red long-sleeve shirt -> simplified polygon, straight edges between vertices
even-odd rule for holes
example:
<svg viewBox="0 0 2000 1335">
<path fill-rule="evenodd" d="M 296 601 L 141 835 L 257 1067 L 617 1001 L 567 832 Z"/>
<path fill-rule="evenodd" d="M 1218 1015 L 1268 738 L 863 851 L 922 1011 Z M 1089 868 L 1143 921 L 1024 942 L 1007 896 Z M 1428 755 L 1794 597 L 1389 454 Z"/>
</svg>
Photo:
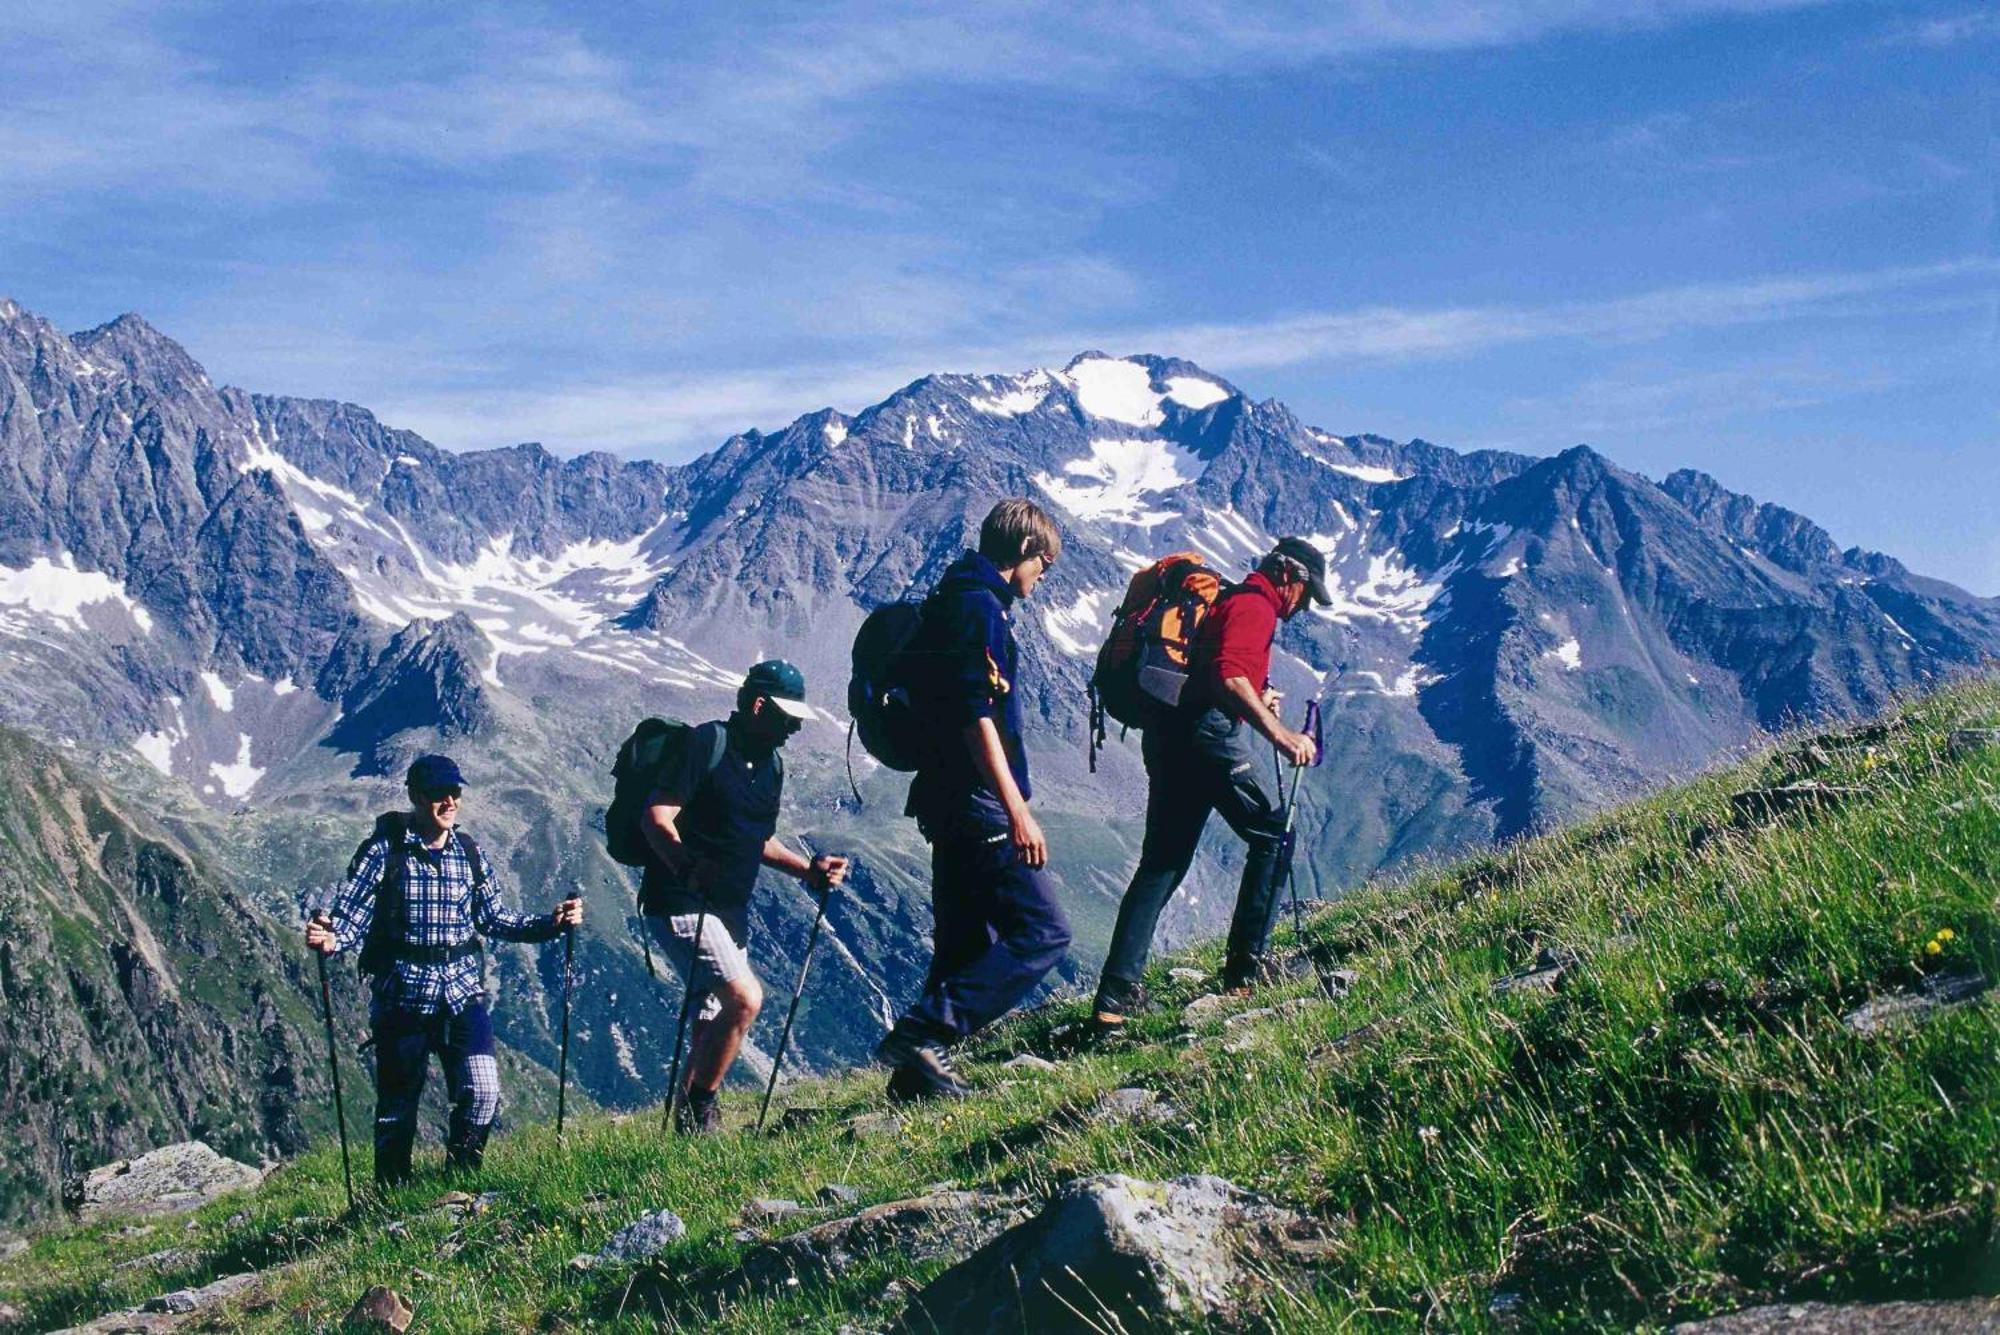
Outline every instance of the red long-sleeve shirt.
<svg viewBox="0 0 2000 1335">
<path fill-rule="evenodd" d="M 1251 574 L 1235 593 L 1220 600 L 1198 628 L 1189 653 L 1191 686 L 1198 704 L 1219 706 L 1234 714 L 1222 683 L 1231 677 L 1244 677 L 1260 692 L 1268 683 L 1271 649 L 1277 629 L 1281 598 L 1273 584 L 1261 572 Z"/>
</svg>

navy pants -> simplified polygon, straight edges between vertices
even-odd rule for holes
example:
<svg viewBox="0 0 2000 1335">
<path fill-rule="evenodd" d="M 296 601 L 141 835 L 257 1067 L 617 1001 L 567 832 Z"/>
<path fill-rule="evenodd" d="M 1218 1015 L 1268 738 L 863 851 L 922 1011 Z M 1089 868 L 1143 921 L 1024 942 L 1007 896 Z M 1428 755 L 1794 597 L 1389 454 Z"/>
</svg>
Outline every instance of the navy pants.
<svg viewBox="0 0 2000 1335">
<path fill-rule="evenodd" d="M 1099 987 L 1099 1008 L 1122 1013 L 1142 978 L 1160 914 L 1189 871 L 1210 813 L 1219 813 L 1246 845 L 1246 858 L 1227 942 L 1224 983 L 1230 987 L 1253 981 L 1257 960 L 1264 953 L 1277 904 L 1277 869 L 1284 822 L 1282 808 L 1259 778 L 1258 753 L 1265 749 L 1263 739 L 1248 726 L 1216 709 L 1207 709 L 1189 721 L 1175 720 L 1147 729 L 1141 746 L 1149 781 L 1144 839 L 1140 861 L 1123 899 Z"/>
<path fill-rule="evenodd" d="M 980 794 L 948 817 L 924 823 L 932 847 L 934 955 L 922 994 L 897 1026 L 925 1038 L 949 1042 L 964 1038 L 1011 1010 L 1064 958 L 1072 931 L 1045 872 L 1027 866 L 1012 846 L 1004 816 L 996 803 Z"/>
<path fill-rule="evenodd" d="M 447 1167 L 477 1169 L 499 1107 L 500 1091 L 491 1018 L 483 1002 L 473 1002 L 455 1016 L 447 1012 L 417 1013 L 393 1008 L 375 1013 L 372 1023 L 376 1060 L 375 1180 L 390 1186 L 409 1178 L 420 1102 L 431 1054 L 437 1054 L 446 1078 L 451 1110 L 446 1143 Z"/>
</svg>

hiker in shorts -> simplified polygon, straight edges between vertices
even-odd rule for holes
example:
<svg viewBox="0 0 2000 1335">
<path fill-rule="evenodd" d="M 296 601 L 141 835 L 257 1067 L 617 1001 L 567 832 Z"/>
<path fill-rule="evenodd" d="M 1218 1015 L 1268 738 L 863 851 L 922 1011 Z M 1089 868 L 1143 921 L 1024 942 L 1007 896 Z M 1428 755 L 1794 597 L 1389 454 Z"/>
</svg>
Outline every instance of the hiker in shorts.
<svg viewBox="0 0 2000 1335">
<path fill-rule="evenodd" d="M 805 701 L 804 675 L 791 663 L 774 659 L 753 665 L 740 686 L 730 718 L 701 725 L 655 781 L 639 824 L 652 854 L 643 872 L 639 900 L 644 927 L 680 974 L 697 1015 L 675 1126 L 685 1134 L 705 1134 L 720 1128 L 719 1090 L 763 1002 L 763 989 L 747 955 L 749 902 L 762 866 L 796 877 L 822 894 L 843 883 L 849 862 L 844 856 L 797 854 L 775 838 L 783 779 L 780 748 L 815 713 Z"/>
<path fill-rule="evenodd" d="M 477 1170 L 499 1110 L 501 1091 L 478 937 L 524 942 L 547 942 L 583 920 L 582 900 L 567 897 L 547 916 L 523 916 L 504 907 L 492 865 L 472 838 L 459 830 L 464 782 L 458 765 L 448 756 L 432 754 L 417 757 L 405 777 L 411 810 L 385 814 L 352 857 L 340 892 L 306 927 L 306 945 L 327 955 L 361 946 L 361 969 L 372 977 L 371 1030 L 376 1063 L 375 1180 L 386 1187 L 409 1179 L 419 1106 L 430 1055 L 435 1052 L 446 1075 L 451 1109 L 446 1138 L 446 1162 L 449 1169 Z"/>
<path fill-rule="evenodd" d="M 1096 997 L 1093 1031 L 1096 1038 L 1114 1037 L 1145 998 L 1140 984 L 1159 917 L 1192 864 L 1209 813 L 1218 811 L 1246 845 L 1246 858 L 1228 937 L 1222 986 L 1243 995 L 1265 976 L 1263 956 L 1277 905 L 1278 861 L 1285 826 L 1282 806 L 1262 780 L 1256 738 L 1265 739 L 1296 767 L 1312 763 L 1315 748 L 1311 737 L 1285 727 L 1276 712 L 1281 698 L 1269 685 L 1270 654 L 1277 627 L 1311 603 L 1330 604 L 1323 553 L 1302 537 L 1283 537 L 1244 582 L 1222 598 L 1197 629 L 1189 651 L 1189 673 L 1179 707 L 1142 735 L 1142 753 L 1149 783 L 1141 859 L 1122 901 Z"/>
<path fill-rule="evenodd" d="M 910 648 L 912 704 L 938 731 L 936 754 L 914 775 L 906 808 L 932 847 L 934 953 L 923 991 L 877 1047 L 876 1058 L 893 1069 L 888 1094 L 898 1101 L 929 1097 L 964 1097 L 970 1090 L 951 1067 L 949 1048 L 1016 1006 L 1066 954 L 1072 934 L 1047 873 L 1048 843 L 1029 805 L 1031 788 L 1025 751 L 1012 606 L 1032 593 L 1061 553 L 1061 537 L 1051 517 L 1028 500 L 1012 499 L 995 506 L 982 525 L 978 547 L 955 560 L 929 598 Z"/>
</svg>

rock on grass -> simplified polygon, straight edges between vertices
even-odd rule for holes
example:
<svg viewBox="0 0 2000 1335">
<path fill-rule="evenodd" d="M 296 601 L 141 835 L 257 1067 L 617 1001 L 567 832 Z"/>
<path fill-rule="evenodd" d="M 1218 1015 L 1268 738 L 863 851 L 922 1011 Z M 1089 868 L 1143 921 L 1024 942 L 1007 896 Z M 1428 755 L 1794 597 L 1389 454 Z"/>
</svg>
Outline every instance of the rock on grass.
<svg viewBox="0 0 2000 1335">
<path fill-rule="evenodd" d="M 661 1209 L 641 1216 L 612 1235 L 600 1249 L 598 1255 L 600 1261 L 613 1264 L 643 1260 L 653 1256 L 686 1235 L 687 1226 L 680 1216 L 668 1209 Z"/>
<path fill-rule="evenodd" d="M 1299 1217 L 1213 1176 L 1187 1176 L 1162 1184 L 1111 1174 L 1070 1183 L 1036 1218 L 1010 1229 L 935 1280 L 912 1300 L 898 1331 L 1129 1329 L 1167 1322 L 1209 1321 L 1230 1324 L 1248 1315 L 1268 1275 L 1303 1258 L 1307 1228 Z"/>
</svg>

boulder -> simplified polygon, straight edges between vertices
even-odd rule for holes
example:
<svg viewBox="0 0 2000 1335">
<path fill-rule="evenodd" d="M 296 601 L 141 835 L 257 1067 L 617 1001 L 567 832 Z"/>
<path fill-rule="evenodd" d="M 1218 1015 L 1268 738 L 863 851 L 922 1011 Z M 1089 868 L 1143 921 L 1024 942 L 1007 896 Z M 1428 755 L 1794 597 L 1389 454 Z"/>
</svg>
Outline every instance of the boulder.
<svg viewBox="0 0 2000 1335">
<path fill-rule="evenodd" d="M 830 1221 L 753 1249 L 744 1258 L 743 1273 L 753 1286 L 767 1289 L 836 1277 L 867 1258 L 886 1255 L 913 1265 L 946 1256 L 964 1256 L 992 1239 L 1020 1217 L 1021 1197 L 971 1191 L 945 1191 L 870 1207 L 850 1216 Z"/>
<path fill-rule="evenodd" d="M 228 1276 L 191 1290 L 180 1290 L 150 1299 L 141 1307 L 107 1315 L 55 1335 L 111 1335 L 115 1332 L 146 1333 L 170 1331 L 185 1326 L 184 1317 L 201 1312 L 257 1286 L 264 1277 L 262 1272 L 251 1271 Z M 0 1328 L 8 1323 L 0 1318 Z"/>
<path fill-rule="evenodd" d="M 1555 992 L 1561 986 L 1565 978 L 1578 964 L 1578 958 L 1574 952 L 1544 947 L 1539 952 L 1533 965 L 1528 969 L 1494 980 L 1490 989 L 1495 996 L 1513 993 Z"/>
<path fill-rule="evenodd" d="M 1806 1303 L 1764 1306 L 1698 1322 L 1683 1323 L 1674 1327 L 1674 1335 L 1920 1335 L 1970 1335 L 1974 1332 L 2000 1332 L 2000 1298 L 1988 1296 L 1954 1300 L 1848 1304 Z"/>
<path fill-rule="evenodd" d="M 1959 758 L 2000 747 L 2000 728 L 1968 728 L 1951 731 L 1948 741 L 1948 754 L 1954 758 Z"/>
<path fill-rule="evenodd" d="M 898 1331 L 967 1330 L 1071 1331 L 1142 1328 L 1156 1324 L 1233 1323 L 1249 1315 L 1261 1286 L 1273 1272 L 1315 1255 L 1312 1231 L 1301 1218 L 1213 1176 L 1187 1176 L 1162 1184 L 1113 1175 L 1073 1181 L 1037 1217 L 1010 1229 L 937 1278 L 912 1300 Z"/>
<path fill-rule="evenodd" d="M 687 1227 L 683 1220 L 671 1210 L 661 1209 L 640 1217 L 613 1234 L 599 1250 L 598 1258 L 605 1263 L 621 1263 L 642 1260 L 652 1257 L 686 1235 Z"/>
<path fill-rule="evenodd" d="M 895 1113 L 884 1111 L 859 1114 L 846 1120 L 843 1125 L 846 1138 L 855 1141 L 865 1141 L 892 1138 L 900 1135 L 903 1128 L 902 1119 Z"/>
<path fill-rule="evenodd" d="M 1991 987 L 1990 981 L 1976 971 L 1962 970 L 1928 976 L 1916 991 L 1894 993 L 1874 998 L 1846 1015 L 1843 1021 L 1849 1029 L 1863 1035 L 1874 1035 L 1927 1021 L 1943 1010 L 1967 1004 L 1981 998 Z"/>
<path fill-rule="evenodd" d="M 1184 1027 L 1196 1028 L 1216 1020 L 1238 1005 L 1241 999 L 1222 993 L 1210 993 L 1197 998 L 1183 1008 L 1181 1019 Z"/>
<path fill-rule="evenodd" d="M 122 1160 L 91 1170 L 84 1180 L 80 1215 L 87 1220 L 113 1214 L 171 1214 L 195 1210 L 226 1194 L 258 1189 L 264 1177 L 259 1169 L 224 1157 L 199 1141 L 170 1145 L 129 1160 Z"/>
<path fill-rule="evenodd" d="M 1022 1053 L 1003 1063 L 1003 1069 L 1040 1072 L 1052 1072 L 1058 1069 L 1056 1063 L 1031 1053 Z"/>
<path fill-rule="evenodd" d="M 1209 976 L 1205 971 L 1188 967 L 1175 967 L 1168 970 L 1168 976 L 1174 981 L 1191 984 L 1199 984 L 1206 981 Z"/>
<path fill-rule="evenodd" d="M 844 1184 L 825 1184 L 820 1187 L 815 1195 L 816 1202 L 822 1206 L 835 1207 L 851 1207 L 859 1204 L 862 1194 L 857 1188 Z"/>
<path fill-rule="evenodd" d="M 355 1330 L 403 1332 L 409 1328 L 414 1314 L 411 1305 L 393 1289 L 378 1285 L 369 1288 L 350 1310 L 345 1319 L 345 1327 Z"/>
<path fill-rule="evenodd" d="M 1794 813 L 1825 811 L 1861 796 L 1865 791 L 1859 787 L 1827 785 L 1809 780 L 1780 786 L 1747 790 L 1732 795 L 1730 800 L 1735 822 L 1740 827 L 1760 825 Z"/>
<path fill-rule="evenodd" d="M 14 1237 L 0 1239 L 0 1260 L 10 1259 L 29 1250 L 31 1244 L 25 1239 Z"/>
<path fill-rule="evenodd" d="M 780 1221 L 805 1212 L 805 1207 L 794 1199 L 752 1198 L 743 1207 L 739 1217 L 746 1223 L 767 1223 Z"/>
<path fill-rule="evenodd" d="M 1103 1123 L 1155 1123 L 1171 1121 L 1178 1115 L 1175 1109 L 1155 1091 L 1138 1087 L 1128 1087 L 1110 1091 L 1100 1098 L 1091 1113 L 1091 1120 Z"/>
</svg>

